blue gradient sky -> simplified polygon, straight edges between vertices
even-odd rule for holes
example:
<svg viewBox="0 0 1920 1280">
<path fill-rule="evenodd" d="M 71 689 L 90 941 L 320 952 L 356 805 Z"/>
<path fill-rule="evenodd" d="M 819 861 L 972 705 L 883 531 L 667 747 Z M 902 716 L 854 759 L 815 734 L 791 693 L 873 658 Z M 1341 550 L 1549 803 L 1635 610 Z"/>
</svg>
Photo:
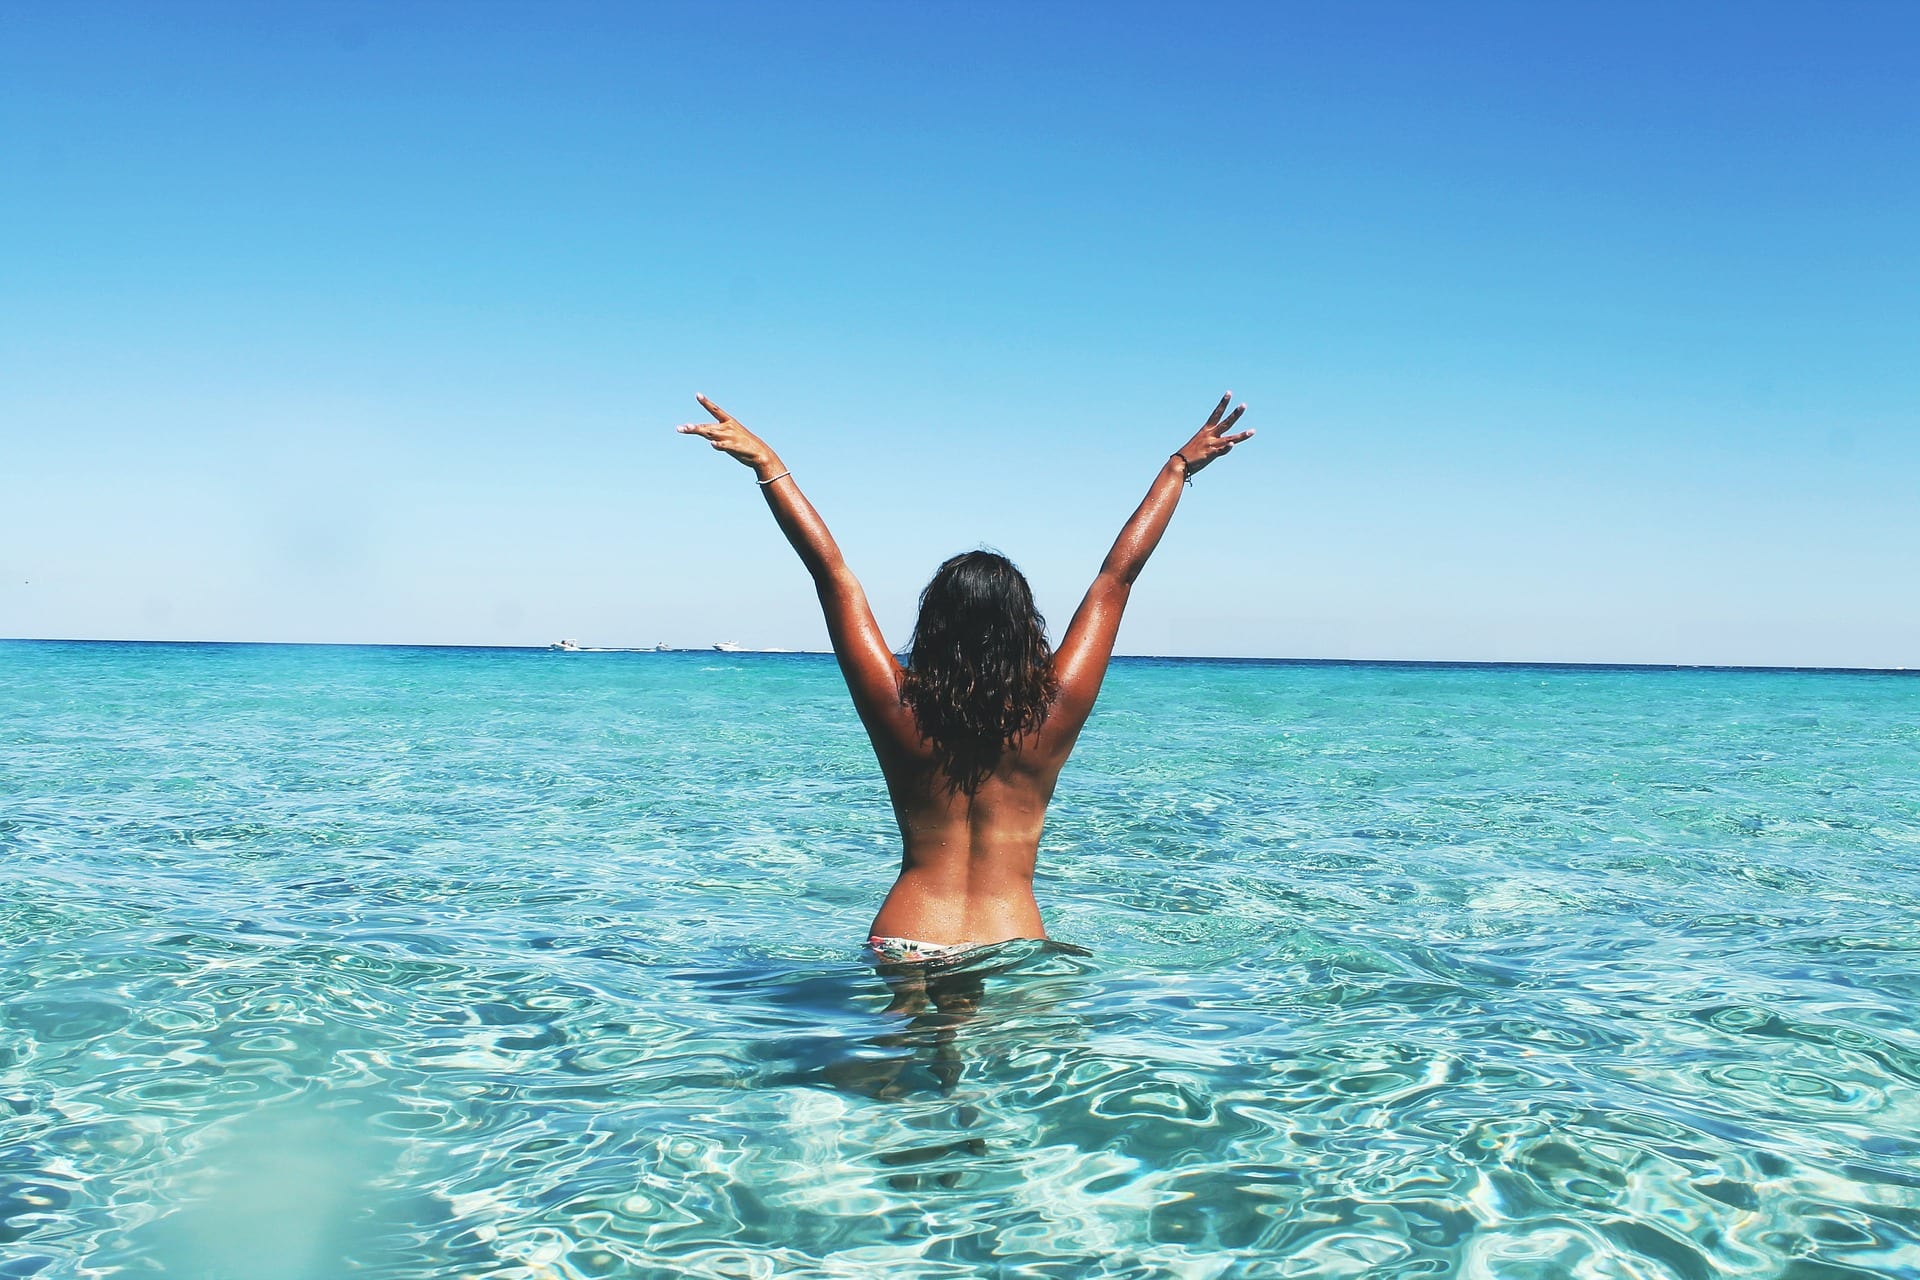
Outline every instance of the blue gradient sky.
<svg viewBox="0 0 1920 1280">
<path fill-rule="evenodd" d="M 824 644 L 811 593 L 743 470 L 673 430 L 704 390 L 774 442 L 833 526 L 895 643 L 905 643 L 916 591 L 942 556 L 985 542 L 1022 562 L 1058 626 L 1158 465 L 1228 386 L 1247 398 L 1260 436 L 1197 481 L 1133 600 L 1122 652 L 1920 666 L 1920 7 L 1902 4 L 1768 5 L 235 5 L 8 5 L 0 21 L 0 635 L 484 643 Z"/>
</svg>

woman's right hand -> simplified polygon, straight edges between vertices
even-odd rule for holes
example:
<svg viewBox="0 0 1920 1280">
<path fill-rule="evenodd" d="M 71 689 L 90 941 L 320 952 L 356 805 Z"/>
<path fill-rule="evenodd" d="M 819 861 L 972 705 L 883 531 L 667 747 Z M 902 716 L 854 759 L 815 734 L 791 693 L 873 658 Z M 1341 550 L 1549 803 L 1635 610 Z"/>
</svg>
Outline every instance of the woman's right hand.
<svg viewBox="0 0 1920 1280">
<path fill-rule="evenodd" d="M 1252 428 L 1236 434 L 1228 434 L 1246 410 L 1244 403 L 1228 410 L 1233 395 L 1230 390 L 1223 397 L 1201 429 L 1172 456 L 1180 458 L 1189 477 L 1254 434 Z"/>
</svg>

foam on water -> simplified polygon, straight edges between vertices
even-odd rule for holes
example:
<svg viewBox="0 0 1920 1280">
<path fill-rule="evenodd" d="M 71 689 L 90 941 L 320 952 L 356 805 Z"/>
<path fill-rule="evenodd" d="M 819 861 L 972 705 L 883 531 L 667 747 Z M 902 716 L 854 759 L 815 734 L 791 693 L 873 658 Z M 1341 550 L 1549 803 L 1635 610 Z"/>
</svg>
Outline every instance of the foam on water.
<svg viewBox="0 0 1920 1280">
<path fill-rule="evenodd" d="M 892 994 L 856 950 L 898 857 L 884 793 L 830 658 L 794 657 L 0 643 L 0 1276 L 178 1275 L 195 1277 L 1060 1276 L 1915 1277 L 1920 1260 L 1920 681 L 1872 675 L 1121 662 L 1060 788 L 1043 849 L 1043 901 L 1054 933 L 1092 956 L 1019 943 L 944 974 L 919 1015 L 884 1013 Z"/>
</svg>

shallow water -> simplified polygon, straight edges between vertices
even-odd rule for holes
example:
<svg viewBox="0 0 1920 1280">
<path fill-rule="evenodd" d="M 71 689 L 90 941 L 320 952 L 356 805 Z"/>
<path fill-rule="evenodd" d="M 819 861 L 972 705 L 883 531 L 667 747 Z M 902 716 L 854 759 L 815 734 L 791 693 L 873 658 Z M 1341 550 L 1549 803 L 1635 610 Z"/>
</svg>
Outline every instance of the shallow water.
<svg viewBox="0 0 1920 1280">
<path fill-rule="evenodd" d="M 1920 679 L 1868 674 L 1119 662 L 1058 793 L 1043 850 L 1043 901 L 1053 933 L 1091 956 L 1014 943 L 939 979 L 924 1013 L 900 1015 L 856 948 L 898 856 L 885 797 L 830 658 L 797 656 L 0 643 L 0 1276 L 81 1277 L 1087 1276 L 1916 1277 L 1920 1256 Z"/>
</svg>

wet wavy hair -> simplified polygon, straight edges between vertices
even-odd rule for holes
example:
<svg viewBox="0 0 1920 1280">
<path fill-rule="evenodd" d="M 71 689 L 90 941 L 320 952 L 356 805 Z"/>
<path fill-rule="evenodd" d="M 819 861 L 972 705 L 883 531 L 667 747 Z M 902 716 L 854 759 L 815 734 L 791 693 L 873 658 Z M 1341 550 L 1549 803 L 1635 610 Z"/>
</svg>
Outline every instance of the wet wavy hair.
<svg viewBox="0 0 1920 1280">
<path fill-rule="evenodd" d="M 1027 580 L 1005 556 L 980 549 L 944 561 L 922 592 L 902 695 L 933 747 L 935 760 L 953 789 L 973 794 L 1005 750 L 1019 738 L 1040 728 L 1058 689 L 1043 616 L 1037 611 Z"/>
</svg>

